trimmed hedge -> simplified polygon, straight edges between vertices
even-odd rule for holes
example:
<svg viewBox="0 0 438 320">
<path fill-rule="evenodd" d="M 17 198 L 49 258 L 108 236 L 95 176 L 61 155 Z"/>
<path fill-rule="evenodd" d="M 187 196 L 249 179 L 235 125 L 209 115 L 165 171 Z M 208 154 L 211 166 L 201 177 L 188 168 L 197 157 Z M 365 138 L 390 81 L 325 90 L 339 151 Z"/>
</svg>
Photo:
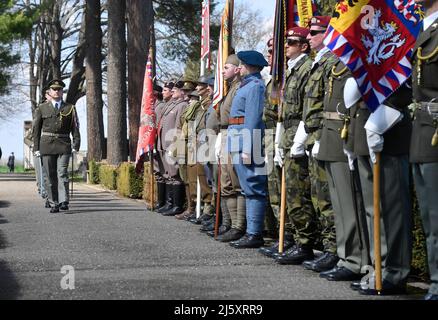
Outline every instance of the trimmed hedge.
<svg viewBox="0 0 438 320">
<path fill-rule="evenodd" d="M 143 191 L 143 177 L 136 174 L 134 164 L 127 162 L 123 162 L 118 169 L 117 184 L 117 190 L 119 194 L 125 197 L 133 198 L 138 199 L 142 197 Z"/>
<path fill-rule="evenodd" d="M 101 165 L 101 163 L 96 162 L 93 160 L 92 159 L 89 163 L 89 181 L 87 181 L 91 184 L 99 184 L 100 182 L 100 176 L 99 169 Z"/>
<path fill-rule="evenodd" d="M 116 190 L 117 188 L 117 167 L 111 165 L 101 164 L 99 169 L 100 183 L 105 187 L 108 189 L 112 190 Z"/>
</svg>

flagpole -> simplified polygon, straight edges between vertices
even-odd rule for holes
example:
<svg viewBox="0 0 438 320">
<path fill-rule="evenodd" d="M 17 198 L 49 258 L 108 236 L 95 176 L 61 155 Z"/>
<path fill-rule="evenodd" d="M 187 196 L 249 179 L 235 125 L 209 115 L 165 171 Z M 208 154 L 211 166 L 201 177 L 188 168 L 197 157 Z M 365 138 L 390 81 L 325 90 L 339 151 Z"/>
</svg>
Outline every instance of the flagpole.
<svg viewBox="0 0 438 320">
<path fill-rule="evenodd" d="M 375 285 L 376 289 L 380 295 L 382 288 L 382 279 L 381 256 L 381 245 L 380 238 L 381 240 L 380 229 L 380 166 L 381 154 L 376 152 L 376 162 L 373 168 L 373 192 L 374 218 L 373 222 L 374 226 L 374 245 L 375 267 Z"/>
</svg>

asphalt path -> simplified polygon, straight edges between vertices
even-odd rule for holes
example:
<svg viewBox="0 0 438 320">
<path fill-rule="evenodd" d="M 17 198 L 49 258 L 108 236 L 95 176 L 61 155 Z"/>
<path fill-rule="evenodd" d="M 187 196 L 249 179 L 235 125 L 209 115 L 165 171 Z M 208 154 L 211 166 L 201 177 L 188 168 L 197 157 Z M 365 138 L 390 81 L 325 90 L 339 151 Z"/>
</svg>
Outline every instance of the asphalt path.
<svg viewBox="0 0 438 320">
<path fill-rule="evenodd" d="M 49 214 L 37 192 L 34 179 L 28 176 L 0 174 L 0 299 L 113 299 L 214 300 L 233 299 L 256 300 L 262 299 L 275 300 L 327 299 L 331 300 L 390 299 L 419 299 L 425 294 L 416 288 L 410 288 L 411 295 L 398 297 L 371 297 L 363 296 L 351 290 L 348 282 L 332 282 L 319 278 L 318 274 L 304 269 L 300 266 L 280 266 L 270 259 L 259 254 L 256 249 L 235 249 L 226 244 L 217 242 L 199 231 L 199 226 L 155 213 L 146 211 L 144 202 L 120 197 L 115 193 L 84 184 L 76 184 L 68 213 Z"/>
</svg>

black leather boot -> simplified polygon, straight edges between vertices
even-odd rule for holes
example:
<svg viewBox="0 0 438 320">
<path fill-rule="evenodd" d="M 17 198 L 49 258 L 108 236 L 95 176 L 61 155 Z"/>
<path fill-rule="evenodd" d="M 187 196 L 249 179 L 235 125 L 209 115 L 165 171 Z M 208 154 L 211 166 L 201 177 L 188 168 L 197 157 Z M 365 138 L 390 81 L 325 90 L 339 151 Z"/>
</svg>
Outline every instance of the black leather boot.
<svg viewBox="0 0 438 320">
<path fill-rule="evenodd" d="M 178 185 L 172 185 L 173 193 L 172 191 L 173 199 L 173 204 L 174 204 L 172 208 L 166 211 L 162 212 L 163 217 L 164 216 L 174 216 L 183 212 L 184 212 L 184 207 L 183 209 L 184 204 L 185 190 L 185 186 L 182 184 Z"/>
<path fill-rule="evenodd" d="M 168 184 L 165 184 L 165 196 L 166 200 L 166 204 L 155 212 L 162 213 L 169 210 L 173 207 L 173 192 L 172 185 Z"/>
<path fill-rule="evenodd" d="M 158 201 L 157 205 L 153 208 L 153 211 L 156 211 L 163 207 L 166 203 L 166 187 L 165 183 L 161 182 L 157 182 L 157 195 Z"/>
</svg>

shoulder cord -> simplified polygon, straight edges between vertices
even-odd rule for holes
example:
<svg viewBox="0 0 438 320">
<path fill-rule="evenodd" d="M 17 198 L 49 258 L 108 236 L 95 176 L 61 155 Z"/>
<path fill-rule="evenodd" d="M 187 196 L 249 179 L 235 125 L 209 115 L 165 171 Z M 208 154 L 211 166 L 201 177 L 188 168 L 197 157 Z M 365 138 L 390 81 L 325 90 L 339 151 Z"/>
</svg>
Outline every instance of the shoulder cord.
<svg viewBox="0 0 438 320">
<path fill-rule="evenodd" d="M 419 47 L 417 51 L 417 55 L 416 55 L 418 59 L 417 68 L 417 84 L 420 85 L 421 85 L 421 76 L 422 68 L 421 70 L 422 62 L 427 60 L 438 54 L 438 47 L 434 50 L 428 55 L 422 56 L 422 47 Z"/>
</svg>

